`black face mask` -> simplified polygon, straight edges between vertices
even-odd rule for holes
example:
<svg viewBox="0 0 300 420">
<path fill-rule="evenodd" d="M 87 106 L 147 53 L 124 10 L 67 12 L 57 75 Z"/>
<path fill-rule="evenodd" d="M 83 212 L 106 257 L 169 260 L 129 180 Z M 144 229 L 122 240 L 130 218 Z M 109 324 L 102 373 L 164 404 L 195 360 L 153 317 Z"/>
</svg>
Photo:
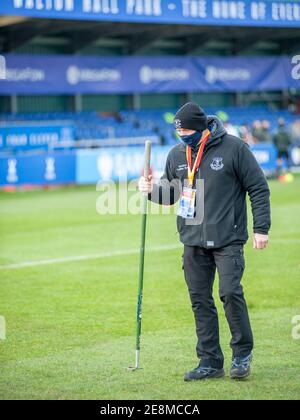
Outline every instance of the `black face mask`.
<svg viewBox="0 0 300 420">
<path fill-rule="evenodd" d="M 196 131 L 196 132 L 190 135 L 188 135 L 180 136 L 182 142 L 186 145 L 191 147 L 192 148 L 196 148 L 196 147 L 199 143 L 202 136 L 202 132 Z"/>
</svg>

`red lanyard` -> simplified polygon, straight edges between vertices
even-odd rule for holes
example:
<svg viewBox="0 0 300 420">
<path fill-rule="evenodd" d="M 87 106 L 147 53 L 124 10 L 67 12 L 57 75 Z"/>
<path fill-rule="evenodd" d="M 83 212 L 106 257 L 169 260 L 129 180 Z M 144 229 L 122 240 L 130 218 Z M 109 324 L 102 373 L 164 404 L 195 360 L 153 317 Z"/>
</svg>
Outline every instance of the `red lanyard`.
<svg viewBox="0 0 300 420">
<path fill-rule="evenodd" d="M 188 174 L 189 186 L 192 187 L 193 185 L 195 174 L 199 167 L 201 162 L 205 146 L 208 140 L 210 135 L 210 132 L 207 128 L 203 133 L 200 142 L 201 143 L 198 151 L 196 159 L 192 168 L 192 151 L 191 147 L 187 146 L 186 149 L 186 155 L 188 166 Z"/>
</svg>

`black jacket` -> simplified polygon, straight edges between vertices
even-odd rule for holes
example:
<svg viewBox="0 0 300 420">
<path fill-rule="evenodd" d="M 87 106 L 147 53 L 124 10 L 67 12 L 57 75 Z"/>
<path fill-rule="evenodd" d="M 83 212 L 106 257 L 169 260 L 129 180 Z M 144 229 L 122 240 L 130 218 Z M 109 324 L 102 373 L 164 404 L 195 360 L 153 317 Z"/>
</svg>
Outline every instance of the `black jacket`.
<svg viewBox="0 0 300 420">
<path fill-rule="evenodd" d="M 204 179 L 204 217 L 202 223 L 195 225 L 188 225 L 187 220 L 177 216 L 177 226 L 181 242 L 187 245 L 208 248 L 218 248 L 235 243 L 244 243 L 248 240 L 247 220 L 246 192 L 248 192 L 251 203 L 254 222 L 254 233 L 268 234 L 270 226 L 270 194 L 269 187 L 263 172 L 249 148 L 241 139 L 228 134 L 219 119 L 213 115 L 208 117 L 211 135 L 205 147 L 200 167 L 194 179 Z M 184 144 L 180 143 L 169 151 L 164 173 L 158 184 L 154 184 L 153 192 L 149 196 L 150 200 L 159 204 L 172 205 L 179 199 L 181 189 L 187 178 L 187 171 L 186 150 Z M 192 153 L 193 163 L 196 156 L 196 151 Z M 198 187 L 196 201 L 198 200 Z"/>
<path fill-rule="evenodd" d="M 289 133 L 285 128 L 286 127 L 279 127 L 277 132 L 274 136 L 273 138 L 273 142 L 278 151 L 282 152 L 286 152 L 288 151 L 290 146 L 292 143 L 291 135 Z"/>
</svg>

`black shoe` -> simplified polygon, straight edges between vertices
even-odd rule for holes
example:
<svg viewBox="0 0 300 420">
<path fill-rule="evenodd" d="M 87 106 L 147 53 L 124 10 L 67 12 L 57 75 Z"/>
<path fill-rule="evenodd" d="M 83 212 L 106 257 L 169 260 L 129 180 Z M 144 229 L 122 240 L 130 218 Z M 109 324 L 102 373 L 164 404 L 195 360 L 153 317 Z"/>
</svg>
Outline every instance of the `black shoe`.
<svg viewBox="0 0 300 420">
<path fill-rule="evenodd" d="M 231 379 L 237 379 L 237 380 L 241 379 L 245 379 L 249 377 L 251 372 L 251 363 L 253 359 L 252 353 L 246 357 L 237 357 L 233 359 L 230 373 Z"/>
<path fill-rule="evenodd" d="M 184 381 L 205 380 L 205 379 L 216 378 L 220 378 L 224 377 L 225 373 L 223 367 L 222 369 L 218 369 L 210 367 L 206 367 L 202 366 L 199 363 L 199 366 L 191 371 L 186 373 L 184 377 Z"/>
</svg>

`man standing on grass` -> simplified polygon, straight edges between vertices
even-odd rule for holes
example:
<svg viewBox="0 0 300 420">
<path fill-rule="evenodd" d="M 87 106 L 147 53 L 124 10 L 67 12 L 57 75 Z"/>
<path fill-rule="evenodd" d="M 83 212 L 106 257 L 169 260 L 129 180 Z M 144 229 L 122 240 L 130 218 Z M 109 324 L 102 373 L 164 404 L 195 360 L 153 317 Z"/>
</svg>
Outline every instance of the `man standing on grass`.
<svg viewBox="0 0 300 420">
<path fill-rule="evenodd" d="M 185 381 L 224 377 L 224 358 L 220 345 L 218 316 L 213 297 L 213 286 L 216 269 L 220 279 L 219 291 L 232 336 L 231 345 L 233 354 L 231 372 L 231 379 L 242 379 L 250 376 L 250 366 L 252 359 L 253 337 L 241 281 L 245 266 L 243 248 L 248 238 L 247 225 L 246 192 L 250 198 L 254 223 L 253 248 L 258 249 L 265 249 L 268 243 L 268 233 L 270 226 L 270 193 L 265 176 L 248 146 L 240 139 L 227 133 L 219 119 L 214 116 L 208 116 L 196 103 L 187 103 L 175 114 L 174 125 L 182 141 L 169 152 L 164 174 L 158 183 L 154 183 L 151 176 L 147 179 L 142 176 L 139 182 L 140 192 L 149 194 L 149 199 L 159 204 L 172 205 L 180 199 L 177 221 L 177 225 L 181 241 L 184 245 L 183 268 L 195 318 L 198 341 L 196 349 L 200 364 L 184 376 Z"/>
<path fill-rule="evenodd" d="M 273 138 L 273 142 L 276 148 L 277 152 L 277 172 L 278 176 L 281 174 L 283 165 L 283 159 L 285 159 L 286 165 L 289 170 L 290 166 L 290 147 L 292 144 L 292 139 L 291 135 L 286 128 L 285 120 L 283 118 L 279 118 L 278 123 L 278 129 Z"/>
</svg>

